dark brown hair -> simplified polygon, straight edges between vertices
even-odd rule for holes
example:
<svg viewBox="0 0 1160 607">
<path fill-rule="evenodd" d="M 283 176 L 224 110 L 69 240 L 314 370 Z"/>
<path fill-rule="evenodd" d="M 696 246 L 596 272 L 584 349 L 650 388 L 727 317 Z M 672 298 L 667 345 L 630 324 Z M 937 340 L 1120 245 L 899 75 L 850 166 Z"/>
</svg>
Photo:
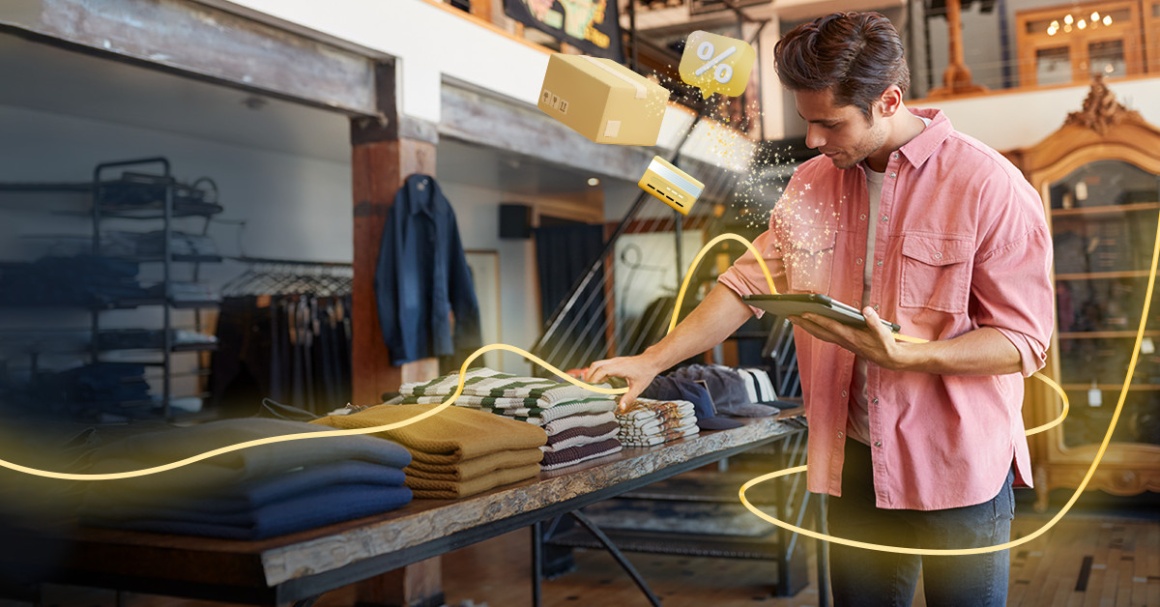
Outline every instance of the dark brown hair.
<svg viewBox="0 0 1160 607">
<path fill-rule="evenodd" d="M 777 72 L 781 83 L 790 90 L 813 91 L 831 90 L 837 106 L 856 105 L 868 119 L 871 115 L 871 104 L 893 83 L 905 94 L 909 87 L 910 75 L 899 34 L 891 22 L 880 14 L 872 12 L 833 13 L 796 27 L 777 42 L 774 50 Z"/>
</svg>

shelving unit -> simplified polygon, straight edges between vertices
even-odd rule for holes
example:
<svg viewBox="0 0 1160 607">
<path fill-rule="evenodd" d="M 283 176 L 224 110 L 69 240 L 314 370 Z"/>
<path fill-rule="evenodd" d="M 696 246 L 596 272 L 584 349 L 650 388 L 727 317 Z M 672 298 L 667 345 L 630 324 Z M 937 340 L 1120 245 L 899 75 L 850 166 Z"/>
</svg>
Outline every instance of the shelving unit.
<svg viewBox="0 0 1160 607">
<path fill-rule="evenodd" d="M 1065 422 L 1030 439 L 1039 510 L 1046 509 L 1051 488 L 1077 488 L 1089 469 L 1110 429 L 1111 442 L 1087 487 L 1125 496 L 1160 489 L 1160 351 L 1160 289 L 1153 293 L 1153 303 L 1147 317 L 1142 317 L 1160 207 L 1160 130 L 1117 102 L 1100 78 L 1096 80 L 1081 112 L 1071 113 L 1063 127 L 1036 146 L 1008 154 L 1041 194 L 1055 246 L 1056 328 L 1044 372 L 1062 386 L 1072 406 Z M 1055 420 L 1063 411 L 1058 396 L 1039 381 L 1028 381 L 1023 411 L 1027 428 Z M 1133 377 L 1125 378 L 1141 322 L 1145 328 Z M 1111 429 L 1113 412 L 1126 380 L 1128 391 L 1118 425 Z"/>
<path fill-rule="evenodd" d="M 172 175 L 170 162 L 163 156 L 97 164 L 89 182 L 0 184 L 2 192 L 89 194 L 88 209 L 83 213 L 91 222 L 91 258 L 94 263 L 122 264 L 117 268 L 131 269 L 134 278 L 143 265 L 156 267 L 160 274 L 158 282 L 149 288 L 127 288 L 118 296 L 104 297 L 92 296 L 83 301 L 36 301 L 35 297 L 23 305 L 86 309 L 89 317 L 87 356 L 91 365 L 107 362 L 127 363 L 160 370 L 160 406 L 161 415 L 169 419 L 173 414 L 170 404 L 175 400 L 173 358 L 175 353 L 211 351 L 217 347 L 209 340 L 177 341 L 173 310 L 194 309 L 194 332 L 202 332 L 200 309 L 216 307 L 220 300 L 207 289 L 195 287 L 197 297 L 179 296 L 176 265 L 190 266 L 190 284 L 199 284 L 201 264 L 222 262 L 215 250 L 199 250 L 195 243 L 210 244 L 207 234 L 210 218 L 222 210 L 216 199 L 216 187 L 210 180 L 200 180 L 190 185 L 179 183 Z M 102 318 L 107 311 L 159 307 L 161 316 L 160 328 L 131 330 L 109 328 Z M 138 224 L 154 227 L 152 232 L 135 230 L 121 231 L 121 236 L 138 235 L 114 249 L 108 225 L 114 221 L 120 224 Z M 175 220 L 203 219 L 199 233 L 180 232 L 175 227 Z M 186 237 L 188 250 L 174 251 L 176 236 Z M 199 372 L 180 376 L 204 376 L 204 371 Z M 10 306 L 20 307 L 22 303 L 9 301 Z M 113 361 L 113 351 L 123 354 Z M 128 406 L 135 402 L 116 402 Z M 201 399 L 206 394 L 193 394 Z"/>
</svg>

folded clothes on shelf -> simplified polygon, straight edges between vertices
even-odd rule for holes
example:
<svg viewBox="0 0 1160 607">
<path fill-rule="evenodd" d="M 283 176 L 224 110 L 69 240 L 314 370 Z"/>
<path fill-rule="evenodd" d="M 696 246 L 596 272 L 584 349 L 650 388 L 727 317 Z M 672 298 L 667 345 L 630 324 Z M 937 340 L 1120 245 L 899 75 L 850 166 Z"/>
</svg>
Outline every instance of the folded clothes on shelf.
<svg viewBox="0 0 1160 607">
<path fill-rule="evenodd" d="M 624 446 L 639 447 L 653 446 L 699 433 L 694 403 L 682 400 L 662 401 L 638 397 L 626 411 L 618 411 L 616 415 L 619 426 L 618 438 Z"/>
<path fill-rule="evenodd" d="M 255 445 L 157 474 L 90 484 L 80 514 L 81 523 L 129 529 L 244 539 L 260 539 L 383 512 L 403 506 L 413 498 L 402 471 L 411 461 L 410 453 L 400 445 L 381 438 L 356 435 L 295 440 Z M 189 427 L 139 433 L 100 447 L 92 455 L 89 473 L 123 472 L 165 464 L 225 446 L 286 435 L 325 432 L 325 427 L 301 422 L 259 418 L 216 421 Z"/>
<path fill-rule="evenodd" d="M 164 332 L 159 329 L 113 329 L 100 331 L 97 338 L 97 345 L 99 350 L 133 349 L 144 349 L 161 348 L 163 344 Z M 210 346 L 218 344 L 215 336 L 182 329 L 171 329 L 171 344 L 175 346 Z"/>
<path fill-rule="evenodd" d="M 89 255 L 62 256 L 47 256 L 29 263 L 8 264 L 0 267 L 0 305 L 41 305 L 108 306 L 122 300 L 149 297 L 149 292 L 138 283 L 138 263 Z"/>
<path fill-rule="evenodd" d="M 158 257 L 164 255 L 165 232 L 159 230 L 148 232 L 107 231 L 101 234 L 100 247 L 102 254 L 113 256 L 125 256 Z M 213 257 L 218 255 L 216 244 L 210 236 L 171 230 L 170 235 L 170 255 Z"/>
<path fill-rule="evenodd" d="M 538 474 L 543 455 L 540 449 L 548 440 L 544 430 L 538 426 L 464 407 L 447 407 L 438 414 L 407 425 L 378 432 L 374 435 L 395 440 L 410 451 L 414 462 L 407 469 L 406 485 L 413 490 L 415 498 L 452 499 L 469 496 L 503 485 L 531 478 Z M 386 426 L 404 422 L 435 409 L 437 405 L 402 404 L 375 406 L 345 415 L 331 415 L 320 418 L 312 423 L 344 429 Z"/>
<path fill-rule="evenodd" d="M 455 405 L 492 413 L 543 427 L 547 435 L 547 442 L 541 449 L 547 452 L 553 451 L 560 440 L 556 435 L 565 429 L 591 428 L 614 423 L 615 397 L 596 393 L 579 386 L 544 378 L 515 376 L 483 367 L 470 369 L 464 374 L 464 391 L 455 401 Z M 453 373 L 428 382 L 418 382 L 403 385 L 400 389 L 403 403 L 438 404 L 446 401 L 458 386 L 459 374 Z M 606 440 L 607 429 L 596 433 L 572 432 L 567 439 L 569 447 L 578 447 Z M 556 461 L 552 467 L 557 468 L 578 463 L 582 460 L 564 458 Z"/>
</svg>

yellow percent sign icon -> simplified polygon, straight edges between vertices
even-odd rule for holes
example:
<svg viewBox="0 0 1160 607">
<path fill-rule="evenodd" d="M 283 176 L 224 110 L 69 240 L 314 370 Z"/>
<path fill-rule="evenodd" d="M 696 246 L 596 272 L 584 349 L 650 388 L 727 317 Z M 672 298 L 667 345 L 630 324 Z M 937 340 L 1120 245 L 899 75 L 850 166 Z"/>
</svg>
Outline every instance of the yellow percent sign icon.
<svg viewBox="0 0 1160 607">
<path fill-rule="evenodd" d="M 756 53 L 753 47 L 744 41 L 702 31 L 696 31 L 688 36 L 679 67 L 679 73 L 683 81 L 700 89 L 705 99 L 717 92 L 727 96 L 737 96 L 743 93 L 748 83 L 750 74 L 756 58 Z"/>
</svg>

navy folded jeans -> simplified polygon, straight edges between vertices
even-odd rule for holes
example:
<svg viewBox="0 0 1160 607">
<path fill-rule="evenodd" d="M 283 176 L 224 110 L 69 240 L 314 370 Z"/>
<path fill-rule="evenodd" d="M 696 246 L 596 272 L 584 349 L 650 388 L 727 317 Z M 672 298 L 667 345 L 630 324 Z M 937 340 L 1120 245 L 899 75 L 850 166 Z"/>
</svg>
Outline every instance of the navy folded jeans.
<svg viewBox="0 0 1160 607">
<path fill-rule="evenodd" d="M 886 545 L 941 549 L 989 546 L 1009 542 L 1011 522 L 1014 516 L 1013 471 L 1009 472 L 1000 492 L 989 501 L 968 507 L 931 511 L 878 509 L 875 504 L 870 447 L 854 440 L 846 440 L 841 498 L 830 497 L 827 520 L 829 533 L 834 536 Z M 917 556 L 867 550 L 830 544 L 831 589 L 836 607 L 861 606 L 910 606 L 921 572 L 928 607 L 957 606 L 992 607 L 1006 604 L 1010 563 L 1008 550 L 965 556 Z"/>
</svg>

